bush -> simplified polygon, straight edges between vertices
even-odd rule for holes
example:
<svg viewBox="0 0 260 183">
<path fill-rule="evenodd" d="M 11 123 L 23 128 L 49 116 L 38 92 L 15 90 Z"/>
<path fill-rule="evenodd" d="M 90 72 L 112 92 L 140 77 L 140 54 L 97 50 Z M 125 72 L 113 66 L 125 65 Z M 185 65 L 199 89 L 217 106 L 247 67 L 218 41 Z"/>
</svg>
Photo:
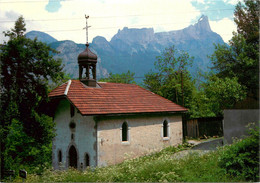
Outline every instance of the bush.
<svg viewBox="0 0 260 183">
<path fill-rule="evenodd" d="M 52 136 L 48 139 L 45 138 L 45 143 L 38 143 L 35 139 L 28 135 L 24 132 L 24 128 L 21 122 L 13 118 L 11 125 L 9 127 L 9 131 L 8 135 L 6 139 L 6 149 L 4 153 L 5 157 L 5 170 L 15 170 L 17 176 L 20 169 L 25 169 L 29 173 L 35 173 L 40 174 L 47 167 L 51 167 L 52 147 L 51 140 Z M 42 120 L 42 123 L 49 124 L 53 124 L 52 119 L 49 117 L 43 115 L 43 117 L 39 117 L 39 120 Z M 45 127 L 51 131 L 52 127 Z"/>
<path fill-rule="evenodd" d="M 219 166 L 225 169 L 226 173 L 227 173 L 233 176 L 238 176 L 242 178 L 243 179 L 250 181 L 259 181 L 259 128 L 257 127 L 249 129 L 249 136 L 242 140 L 239 140 L 229 146 L 225 146 L 219 158 Z"/>
</svg>

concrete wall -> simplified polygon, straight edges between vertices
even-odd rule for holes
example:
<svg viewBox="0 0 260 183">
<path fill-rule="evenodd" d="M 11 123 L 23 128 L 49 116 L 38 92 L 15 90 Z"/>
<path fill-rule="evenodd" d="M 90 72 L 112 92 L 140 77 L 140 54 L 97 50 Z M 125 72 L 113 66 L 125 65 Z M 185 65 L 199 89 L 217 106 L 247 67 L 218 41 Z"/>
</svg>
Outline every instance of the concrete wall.
<svg viewBox="0 0 260 183">
<path fill-rule="evenodd" d="M 246 132 L 247 128 L 246 127 L 248 124 L 253 122 L 257 124 L 255 125 L 258 125 L 259 119 L 259 109 L 231 109 L 227 110 L 224 110 L 224 120 L 223 124 L 224 136 L 224 142 L 229 144 L 232 143 L 234 137 L 241 138 L 242 136 L 247 134 Z"/>
<path fill-rule="evenodd" d="M 70 104 L 68 100 L 65 99 L 60 101 L 60 102 L 55 113 L 54 121 L 56 124 L 56 136 L 53 142 L 53 151 L 52 156 L 53 162 L 53 166 L 55 169 L 62 168 L 62 167 L 66 169 L 68 166 L 68 154 L 70 146 L 74 145 L 77 151 L 77 157 L 78 155 L 77 165 L 79 169 L 82 162 L 85 169 L 85 154 L 88 153 L 90 160 L 90 166 L 97 166 L 96 147 L 96 134 L 95 123 L 93 117 L 83 116 L 78 112 L 75 107 L 75 115 L 71 118 L 70 111 Z M 58 153 L 60 149 L 62 153 L 62 164 L 60 167 L 58 160 Z M 69 125 L 73 120 L 76 125 L 75 129 L 70 129 Z M 74 138 L 73 140 L 71 136 L 73 134 Z"/>
<path fill-rule="evenodd" d="M 97 126 L 98 150 L 98 166 L 104 166 L 112 164 L 116 164 L 121 162 L 126 159 L 143 155 L 154 151 L 158 151 L 167 146 L 181 144 L 182 142 L 182 116 L 154 117 L 145 116 L 146 117 L 125 118 L 104 120 L 98 121 Z M 122 142 L 122 126 L 123 122 L 127 122 L 128 126 L 128 142 Z M 169 137 L 163 137 L 163 123 L 166 119 L 168 123 L 168 131 Z"/>
</svg>

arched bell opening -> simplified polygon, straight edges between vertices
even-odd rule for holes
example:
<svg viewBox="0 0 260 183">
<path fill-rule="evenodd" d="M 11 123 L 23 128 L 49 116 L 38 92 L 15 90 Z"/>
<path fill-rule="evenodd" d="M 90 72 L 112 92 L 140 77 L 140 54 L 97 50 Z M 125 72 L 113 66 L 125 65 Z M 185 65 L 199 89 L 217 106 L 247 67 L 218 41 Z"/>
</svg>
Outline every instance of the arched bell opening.
<svg viewBox="0 0 260 183">
<path fill-rule="evenodd" d="M 92 87 L 96 87 L 96 72 L 97 56 L 92 52 L 91 52 L 89 48 L 88 49 L 89 44 L 86 44 L 86 48 L 83 52 L 78 55 L 79 75 L 79 79 L 80 81 L 88 86 Z"/>
</svg>

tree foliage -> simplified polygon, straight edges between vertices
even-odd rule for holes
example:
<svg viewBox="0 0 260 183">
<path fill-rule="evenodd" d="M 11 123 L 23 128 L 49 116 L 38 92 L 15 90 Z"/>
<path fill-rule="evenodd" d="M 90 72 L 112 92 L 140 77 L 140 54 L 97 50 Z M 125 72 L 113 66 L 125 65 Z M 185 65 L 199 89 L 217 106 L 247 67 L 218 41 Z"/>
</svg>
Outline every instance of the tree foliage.
<svg viewBox="0 0 260 183">
<path fill-rule="evenodd" d="M 9 30 L 5 32 L 6 31 L 2 32 L 11 39 L 19 37 L 22 37 L 26 30 L 26 26 L 25 28 L 26 25 L 24 21 L 24 19 L 21 15 L 15 23 L 14 29 L 13 27 L 10 32 Z"/>
<path fill-rule="evenodd" d="M 226 174 L 229 174 L 235 177 L 242 177 L 247 181 L 259 182 L 260 181 L 259 172 L 259 122 L 257 126 L 257 124 L 250 124 L 248 125 L 249 129 L 248 132 L 249 136 L 247 136 L 242 140 L 237 140 L 230 146 L 225 146 L 218 160 L 218 163 L 220 167 L 224 168 Z"/>
<path fill-rule="evenodd" d="M 133 73 L 128 70 L 128 72 L 127 73 L 117 74 L 112 74 L 111 72 L 108 78 L 102 78 L 98 80 L 101 82 L 106 82 L 119 83 L 134 84 L 135 84 L 134 77 L 135 73 Z"/>
<path fill-rule="evenodd" d="M 15 27 L 6 33 L 6 36 L 9 36 L 9 41 L 2 45 L 0 53 L 1 61 L 1 114 L 0 118 L 1 126 L 1 153 L 1 166 L 2 170 L 16 166 L 17 167 L 26 162 L 29 163 L 35 163 L 37 161 L 42 163 L 47 160 L 42 158 L 41 151 L 44 149 L 48 149 L 54 136 L 53 129 L 53 124 L 51 118 L 44 114 L 44 107 L 40 107 L 48 101 L 48 87 L 49 81 L 56 82 L 63 77 L 61 62 L 62 61 L 53 59 L 51 52 L 57 52 L 45 44 L 36 40 L 27 39 L 24 35 L 24 31 L 26 30 L 23 17 L 21 15 L 15 23 Z M 18 142 L 11 139 L 18 138 L 13 134 L 17 134 L 19 133 L 24 137 Z M 29 152 L 26 154 L 21 152 Z M 20 133 L 19 130 L 24 132 Z"/>
<path fill-rule="evenodd" d="M 221 45 L 216 45 L 215 51 L 210 57 L 213 64 L 212 71 L 204 76 L 204 81 L 197 83 L 196 87 L 194 87 L 194 83 L 186 69 L 192 65 L 189 56 L 183 52 L 179 52 L 172 47 L 166 49 L 157 59 L 155 66 L 158 72 L 151 72 L 145 75 L 144 86 L 148 89 L 178 104 L 183 105 L 189 109 L 189 118 L 209 117 L 222 116 L 224 108 L 231 108 L 237 103 L 243 100 L 247 96 L 253 97 L 258 101 L 259 79 L 259 7 L 260 1 L 253 0 L 249 1 L 244 0 L 244 3 L 238 3 L 235 10 L 235 22 L 237 25 L 237 31 L 229 42 L 229 45 L 225 44 Z M 183 73 L 183 77 L 179 75 Z M 184 102 L 180 101 L 184 98 Z"/>
<path fill-rule="evenodd" d="M 173 46 L 170 47 L 165 49 L 165 50 L 162 54 L 162 55 L 157 57 L 157 61 L 155 63 L 155 68 L 159 70 L 160 73 L 164 73 L 166 77 L 167 76 L 173 73 L 187 72 L 187 67 L 192 66 L 193 60 L 194 58 L 189 56 L 189 55 L 187 52 L 178 50 Z"/>
<path fill-rule="evenodd" d="M 247 94 L 252 94 L 257 98 L 257 91 L 259 87 L 259 21 L 259 6 L 260 2 L 256 0 L 246 1 L 245 0 L 244 4 L 240 3 L 236 6 L 235 14 L 235 22 L 237 25 L 237 33 L 234 34 L 228 45 L 217 45 L 214 54 L 210 57 L 213 63 L 213 67 L 217 72 L 217 76 L 221 78 L 225 78 L 226 77 L 231 78 L 236 77 L 239 83 L 247 88 Z"/>
<path fill-rule="evenodd" d="M 223 109 L 227 108 L 231 108 L 238 102 L 244 99 L 246 95 L 246 88 L 239 83 L 237 77 L 231 78 L 220 78 L 213 74 L 209 74 L 203 83 L 201 83 L 200 88 L 193 91 L 192 98 L 190 102 L 190 108 L 189 114 L 190 112 L 190 118 L 213 117 L 223 116 Z"/>
<path fill-rule="evenodd" d="M 243 5 L 240 1 L 237 5 L 234 13 L 235 17 L 234 20 L 237 25 L 237 32 L 245 38 L 247 43 L 257 46 L 259 45 L 259 18 L 260 2 L 257 0 L 244 0 L 244 4 Z"/>
<path fill-rule="evenodd" d="M 195 87 L 195 81 L 191 77 L 188 70 L 192 65 L 193 58 L 189 57 L 187 53 L 178 51 L 173 46 L 166 49 L 161 56 L 157 57 L 157 61 L 155 62 L 155 66 L 158 72 L 151 72 L 145 75 L 144 86 L 151 91 L 164 97 L 176 103 L 184 106 L 189 109 L 188 113 L 186 117 L 190 118 L 209 117 L 223 116 L 222 110 L 225 108 L 230 108 L 237 102 L 245 98 L 246 92 L 246 87 L 240 84 L 238 79 L 235 74 L 230 77 L 220 77 L 212 72 L 203 76 L 205 80 L 201 82 L 199 87 Z M 218 51 L 226 57 L 225 50 L 219 49 Z"/>
<path fill-rule="evenodd" d="M 187 52 L 177 50 L 174 46 L 165 49 L 161 56 L 157 56 L 157 60 L 155 63 L 155 67 L 157 70 L 157 72 L 150 71 L 149 73 L 145 75 L 144 83 L 144 87 L 155 93 L 160 95 L 176 103 L 184 106 L 189 107 L 189 102 L 191 99 L 193 90 L 195 89 L 194 83 L 191 78 L 190 74 L 187 68 L 192 65 L 193 58 L 189 56 Z"/>
</svg>

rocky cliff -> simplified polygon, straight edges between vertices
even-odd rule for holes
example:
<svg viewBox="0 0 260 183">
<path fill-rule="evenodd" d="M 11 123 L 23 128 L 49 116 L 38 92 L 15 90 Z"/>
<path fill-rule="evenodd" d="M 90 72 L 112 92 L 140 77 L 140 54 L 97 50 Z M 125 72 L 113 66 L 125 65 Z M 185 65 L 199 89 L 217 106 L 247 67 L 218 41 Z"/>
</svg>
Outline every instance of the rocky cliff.
<svg viewBox="0 0 260 183">
<path fill-rule="evenodd" d="M 222 44 L 224 43 L 221 37 L 216 33 L 211 30 L 207 16 L 202 16 L 197 23 L 181 30 L 155 33 L 152 28 L 130 29 L 126 27 L 116 33 L 110 41 L 108 41 L 103 37 L 99 36 L 95 37 L 90 45 L 91 50 L 98 55 L 98 60 L 97 77 L 107 77 L 109 72 L 116 73 L 120 73 L 129 71 L 135 72 L 135 76 L 142 76 L 149 71 L 154 68 L 154 62 L 164 49 L 173 45 L 178 49 L 188 52 L 190 56 L 194 56 L 193 68 L 190 69 L 193 74 L 200 68 L 202 70 L 207 71 L 210 65 L 210 61 L 207 56 L 212 54 L 214 50 L 214 44 Z M 77 58 L 78 54 L 84 50 L 85 46 L 82 44 L 77 44 L 71 41 L 56 41 L 49 43 L 50 46 L 58 50 L 61 53 L 54 56 L 57 58 L 61 58 L 65 65 L 65 69 L 72 77 L 77 78 L 78 76 L 78 71 Z"/>
</svg>

